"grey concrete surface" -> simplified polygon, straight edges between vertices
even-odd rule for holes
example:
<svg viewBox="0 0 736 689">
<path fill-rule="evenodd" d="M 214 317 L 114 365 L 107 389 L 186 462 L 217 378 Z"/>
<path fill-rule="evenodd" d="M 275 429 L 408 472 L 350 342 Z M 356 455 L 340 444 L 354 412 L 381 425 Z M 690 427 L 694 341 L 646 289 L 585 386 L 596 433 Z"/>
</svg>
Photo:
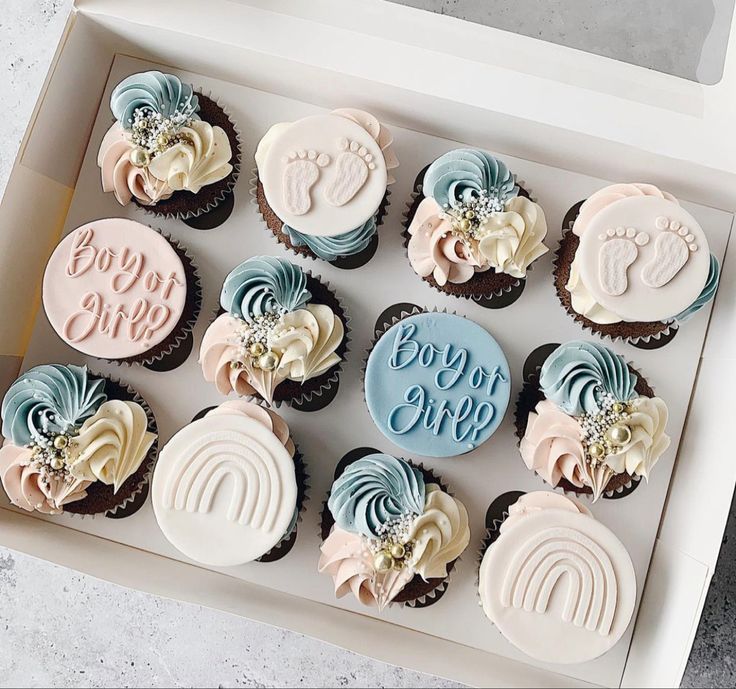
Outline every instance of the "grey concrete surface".
<svg viewBox="0 0 736 689">
<path fill-rule="evenodd" d="M 379 686 L 434 687 L 455 686 L 443 680 L 378 663 L 293 633 L 277 630 L 228 615 L 127 590 L 0 548 L 0 686 L 108 687 L 113 686 Z M 705 81 L 718 71 L 717 46 L 703 47 L 725 32 L 724 25 L 709 28 L 708 23 L 729 15 L 734 0 L 712 3 L 699 0 L 472 0 L 405 0 L 411 4 L 603 54 L 691 78 L 698 76 Z M 0 7 L 0 89 L 5 103 L 0 124 L 0 193 L 3 188 L 72 0 L 2 0 Z M 683 684 L 687 687 L 733 687 L 736 683 L 736 640 L 734 617 L 736 588 L 736 515 L 732 508 L 731 520 Z M 703 77 L 703 52 L 712 54 Z"/>
</svg>

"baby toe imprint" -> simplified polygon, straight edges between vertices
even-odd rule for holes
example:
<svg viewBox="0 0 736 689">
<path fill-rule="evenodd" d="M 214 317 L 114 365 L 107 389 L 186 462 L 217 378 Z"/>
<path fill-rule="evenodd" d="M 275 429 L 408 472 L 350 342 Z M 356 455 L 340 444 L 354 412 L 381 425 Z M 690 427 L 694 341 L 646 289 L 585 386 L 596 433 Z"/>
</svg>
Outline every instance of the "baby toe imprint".
<svg viewBox="0 0 736 689">
<path fill-rule="evenodd" d="M 325 197 L 328 203 L 337 207 L 345 205 L 362 189 L 368 179 L 369 171 L 375 169 L 373 157 L 365 147 L 356 142 L 341 138 L 339 145 L 343 152 L 338 156 L 333 180 L 325 191 Z"/>
<path fill-rule="evenodd" d="M 653 288 L 658 288 L 667 284 L 675 277 L 688 261 L 691 252 L 697 251 L 698 247 L 694 236 L 686 226 L 682 226 L 678 221 L 672 221 L 661 215 L 655 222 L 656 227 L 662 231 L 655 240 L 655 255 L 647 265 L 642 269 L 641 278 L 644 284 Z"/>
<path fill-rule="evenodd" d="M 628 270 L 638 257 L 638 247 L 646 245 L 649 240 L 648 233 L 638 232 L 633 228 L 609 228 L 600 238 L 604 242 L 599 251 L 599 278 L 602 289 L 611 296 L 620 296 L 628 289 Z"/>
<path fill-rule="evenodd" d="M 330 159 L 328 155 L 312 150 L 300 150 L 289 154 L 283 176 L 283 195 L 286 208 L 295 215 L 305 215 L 310 209 L 312 204 L 311 193 L 312 188 L 319 178 L 321 168 L 329 165 Z"/>
</svg>

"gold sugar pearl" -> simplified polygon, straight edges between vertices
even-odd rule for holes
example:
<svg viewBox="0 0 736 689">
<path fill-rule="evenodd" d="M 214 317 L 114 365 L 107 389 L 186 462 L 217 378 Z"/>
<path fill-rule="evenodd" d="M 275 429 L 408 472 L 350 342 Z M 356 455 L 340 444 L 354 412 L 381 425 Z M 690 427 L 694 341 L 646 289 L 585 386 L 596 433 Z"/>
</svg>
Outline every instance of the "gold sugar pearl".
<svg viewBox="0 0 736 689">
<path fill-rule="evenodd" d="M 147 150 L 139 146 L 132 149 L 129 157 L 132 165 L 138 168 L 146 168 L 150 163 L 150 155 Z"/>
<path fill-rule="evenodd" d="M 605 450 L 604 446 L 600 443 L 594 443 L 589 446 L 588 450 L 590 455 L 594 458 L 601 458 L 605 455 Z"/>
<path fill-rule="evenodd" d="M 632 435 L 630 428 L 628 426 L 621 424 L 614 424 L 608 431 L 608 436 L 613 444 L 619 446 L 623 446 L 630 442 Z"/>
<path fill-rule="evenodd" d="M 274 352 L 268 351 L 258 358 L 258 366 L 262 369 L 266 371 L 272 371 L 276 369 L 279 362 L 279 358 Z"/>
<path fill-rule="evenodd" d="M 56 436 L 53 443 L 55 448 L 60 450 L 66 448 L 68 445 L 68 439 L 65 435 Z"/>
<path fill-rule="evenodd" d="M 384 573 L 391 570 L 394 567 L 395 563 L 394 557 L 387 551 L 380 551 L 375 555 L 373 564 L 375 569 L 380 573 Z"/>
<path fill-rule="evenodd" d="M 263 355 L 266 351 L 265 346 L 260 342 L 254 342 L 250 345 L 249 350 L 250 354 L 255 357 L 259 357 Z"/>
<path fill-rule="evenodd" d="M 396 559 L 400 559 L 404 557 L 406 551 L 404 546 L 400 543 L 396 543 L 391 546 L 390 551 L 390 555 Z"/>
</svg>

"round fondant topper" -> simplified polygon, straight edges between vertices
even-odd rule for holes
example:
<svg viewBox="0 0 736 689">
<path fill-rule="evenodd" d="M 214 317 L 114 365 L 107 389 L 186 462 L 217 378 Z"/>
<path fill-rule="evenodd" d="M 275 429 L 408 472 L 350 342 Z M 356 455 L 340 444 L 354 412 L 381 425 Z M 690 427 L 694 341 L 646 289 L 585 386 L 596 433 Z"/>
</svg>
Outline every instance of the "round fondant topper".
<svg viewBox="0 0 736 689">
<path fill-rule="evenodd" d="M 670 319 L 691 305 L 700 294 L 708 278 L 710 254 L 706 236 L 697 221 L 679 204 L 668 199 L 651 196 L 639 196 L 620 199 L 602 209 L 592 217 L 581 237 L 576 257 L 583 283 L 598 303 L 624 320 L 649 322 Z"/>
<path fill-rule="evenodd" d="M 297 496 L 294 463 L 290 454 L 276 435 L 258 421 L 238 413 L 220 413 L 208 415 L 188 425 L 173 436 L 160 453 L 152 484 L 152 501 L 158 523 L 167 539 L 180 551 L 195 561 L 212 566 L 233 566 L 253 561 L 268 552 L 284 538 L 293 519 Z"/>
<path fill-rule="evenodd" d="M 140 355 L 165 340 L 176 326 L 183 312 L 187 294 L 186 274 L 181 259 L 163 236 L 146 226 L 127 219 L 104 219 L 85 224 L 68 234 L 55 249 L 46 267 L 43 282 L 43 302 L 46 314 L 54 330 L 69 344 L 82 353 L 101 358 L 121 359 Z"/>
<path fill-rule="evenodd" d="M 334 236 L 360 227 L 376 213 L 386 192 L 388 176 L 384 156 L 376 140 L 362 127 L 354 121 L 335 114 L 308 117 L 279 128 L 278 133 L 271 141 L 259 174 L 268 203 L 282 221 L 302 233 L 315 236 Z"/>
<path fill-rule="evenodd" d="M 490 438 L 503 419 L 510 397 L 510 374 L 508 364 L 501 348 L 492 336 L 478 324 L 459 316 L 443 313 L 424 313 L 409 317 L 393 325 L 376 343 L 368 359 L 365 376 L 365 397 L 370 414 L 381 432 L 398 446 L 414 454 L 432 457 L 451 457 L 469 452 Z"/>
<path fill-rule="evenodd" d="M 551 505 L 519 515 L 505 529 L 502 525 L 500 537 L 487 550 L 481 565 L 479 590 L 485 613 L 507 639 L 526 654 L 543 662 L 566 664 L 587 662 L 610 650 L 622 637 L 632 617 L 636 598 L 636 578 L 631 558 L 620 540 L 607 528 L 592 517 L 573 509 L 559 509 Z"/>
</svg>

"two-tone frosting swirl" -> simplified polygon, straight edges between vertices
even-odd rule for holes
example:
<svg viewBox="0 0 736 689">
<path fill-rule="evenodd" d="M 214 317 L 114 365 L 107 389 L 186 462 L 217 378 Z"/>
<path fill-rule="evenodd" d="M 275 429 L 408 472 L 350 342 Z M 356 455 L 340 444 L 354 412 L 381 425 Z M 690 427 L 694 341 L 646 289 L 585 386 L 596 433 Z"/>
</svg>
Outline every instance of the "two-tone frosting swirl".
<svg viewBox="0 0 736 689">
<path fill-rule="evenodd" d="M 110 106 L 114 116 L 124 128 L 132 126 L 135 111 L 139 109 L 160 114 L 167 119 L 177 113 L 187 118 L 196 118 L 199 107 L 198 98 L 191 85 L 182 83 L 175 75 L 162 73 L 158 71 L 147 71 L 131 75 L 117 85 L 111 95 Z"/>
<path fill-rule="evenodd" d="M 441 207 L 461 205 L 483 191 L 496 198 L 502 203 L 518 194 L 518 188 L 515 184 L 513 175 L 505 163 L 478 149 L 456 149 L 441 156 L 430 165 L 425 174 L 423 184 L 424 196 L 433 198 Z"/>
<path fill-rule="evenodd" d="M 90 379 L 86 367 L 51 364 L 34 367 L 23 374 L 11 385 L 2 402 L 2 435 L 18 446 L 30 445 L 50 436 L 64 433 L 81 425 L 84 420 L 93 415 L 106 399 L 103 379 Z"/>
<path fill-rule="evenodd" d="M 220 298 L 221 306 L 232 315 L 250 322 L 256 317 L 268 314 L 277 314 L 302 308 L 311 300 L 311 294 L 306 288 L 307 281 L 306 276 L 299 267 L 285 260 L 267 256 L 259 256 L 246 260 L 231 272 L 225 279 Z"/>
<path fill-rule="evenodd" d="M 601 398 L 606 393 L 611 394 L 616 401 L 627 401 L 633 397 L 637 378 L 629 369 L 624 358 L 601 345 L 591 342 L 573 341 L 559 346 L 545 361 L 540 372 L 540 386 L 546 397 L 567 413 L 576 416 L 586 413 L 599 411 Z"/>
<path fill-rule="evenodd" d="M 366 249 L 377 232 L 376 218 L 374 215 L 362 225 L 355 229 L 335 236 L 320 236 L 303 233 L 284 223 L 281 231 L 288 236 L 293 246 L 306 246 L 318 257 L 327 261 L 336 261 L 339 257 L 355 255 Z"/>
<path fill-rule="evenodd" d="M 404 461 L 385 454 L 371 454 L 349 465 L 333 485 L 328 502 L 328 507 L 339 528 L 371 538 L 378 538 L 387 524 L 411 514 L 420 515 L 424 512 L 425 496 L 425 485 L 421 472 Z"/>
<path fill-rule="evenodd" d="M 112 485 L 115 493 L 140 467 L 156 437 L 154 433 L 147 431 L 148 420 L 145 410 L 138 403 L 119 400 L 110 400 L 101 405 L 97 412 L 83 423 L 78 436 L 74 437 L 71 444 L 70 472 L 75 478 L 91 482 L 99 481 L 106 485 Z"/>
</svg>

